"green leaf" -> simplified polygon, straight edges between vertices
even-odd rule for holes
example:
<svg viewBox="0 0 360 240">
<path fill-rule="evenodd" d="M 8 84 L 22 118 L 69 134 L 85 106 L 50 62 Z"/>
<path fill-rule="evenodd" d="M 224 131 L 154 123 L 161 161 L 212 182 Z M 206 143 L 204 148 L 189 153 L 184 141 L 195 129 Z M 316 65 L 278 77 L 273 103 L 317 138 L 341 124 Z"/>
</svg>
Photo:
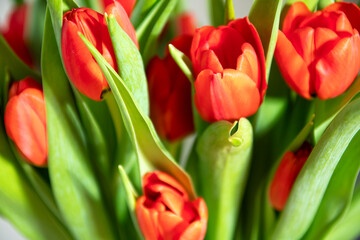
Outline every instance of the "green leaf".
<svg viewBox="0 0 360 240">
<path fill-rule="evenodd" d="M 350 206 L 348 210 L 344 216 L 338 223 L 332 231 L 327 235 L 325 239 L 328 240 L 336 240 L 340 239 L 345 240 L 349 240 L 356 239 L 360 234 L 359 221 L 360 223 L 360 188 L 358 187 L 356 192 L 355 192 Z"/>
<path fill-rule="evenodd" d="M 315 100 L 315 112 L 316 116 L 315 121 L 315 127 L 314 134 L 315 142 L 317 142 L 331 121 L 342 108 L 350 101 L 359 95 L 360 89 L 360 77 L 357 77 L 354 82 L 346 92 L 335 98 L 330 99 L 326 100 L 321 100 L 317 98 Z"/>
<path fill-rule="evenodd" d="M 224 0 L 208 0 L 209 12 L 210 13 L 211 25 L 216 27 L 222 25 L 224 25 L 225 13 L 225 9 Z"/>
<path fill-rule="evenodd" d="M 125 170 L 124 169 L 120 164 L 119 166 L 119 170 L 122 181 L 123 188 L 125 189 L 126 195 L 126 199 L 130 214 L 131 214 L 131 218 L 134 225 L 137 231 L 138 235 L 141 239 L 143 239 L 137 219 L 135 212 L 136 203 L 136 199 L 138 196 L 127 175 Z"/>
<path fill-rule="evenodd" d="M 192 69 L 193 69 L 191 60 L 182 52 L 176 48 L 176 47 L 171 44 L 169 44 L 169 51 L 172 57 L 182 71 L 188 79 L 192 85 L 192 87 L 195 81 L 194 76 Z"/>
<path fill-rule="evenodd" d="M 339 162 L 332 176 L 320 206 L 312 224 L 304 239 L 323 239 L 331 230 L 340 220 L 348 209 L 351 203 L 353 192 L 358 174 L 360 169 L 360 150 L 359 146 L 360 142 L 360 133 L 357 133 L 347 148 Z"/>
<path fill-rule="evenodd" d="M 61 37 L 63 18 L 63 12 L 67 10 L 69 10 L 73 8 L 78 8 L 78 5 L 72 0 L 64 0 L 67 2 L 66 3 L 61 0 L 47 0 L 47 5 L 50 12 L 52 24 L 53 24 L 54 32 L 56 40 L 56 41 L 60 55 L 61 55 Z"/>
<path fill-rule="evenodd" d="M 113 15 L 109 15 L 106 19 L 108 25 L 110 36 L 112 40 L 113 45 L 118 67 L 119 74 L 134 97 L 135 100 L 143 112 L 147 115 L 149 114 L 149 100 L 147 82 L 146 76 L 142 59 L 140 54 L 137 48 L 131 39 L 119 25 Z"/>
<path fill-rule="evenodd" d="M 171 14 L 174 10 L 179 0 L 159 0 L 153 7 L 146 17 L 142 23 L 137 29 L 137 35 L 141 52 L 144 60 L 145 66 L 147 63 L 156 52 L 156 48 L 157 40 L 163 29 Z"/>
<path fill-rule="evenodd" d="M 41 79 L 41 76 L 37 73 L 35 72 L 22 61 L 12 50 L 5 40 L 1 34 L 0 37 L 0 67 L 4 68 L 5 67 L 9 72 L 12 78 L 17 79 L 15 80 L 20 80 L 28 76 L 33 78 L 38 81 L 42 80 Z"/>
<path fill-rule="evenodd" d="M 226 0 L 225 3 L 225 24 L 226 24 L 231 21 L 235 19 L 235 14 L 233 5 L 233 1 L 231 0 Z"/>
<path fill-rule="evenodd" d="M 335 2 L 335 0 L 319 0 L 318 3 L 318 8 L 319 10 L 323 9 L 329 5 Z"/>
<path fill-rule="evenodd" d="M 141 110 L 137 105 L 133 97 L 123 81 L 92 44 L 81 34 L 79 34 L 88 47 L 101 68 L 108 81 L 110 87 L 122 114 L 123 121 L 132 141 L 137 153 L 141 175 L 142 175 L 148 171 L 155 168 L 168 173 L 177 179 L 182 184 L 189 194 L 191 198 L 195 198 L 195 195 L 191 181 L 189 177 L 174 161 L 171 156 L 164 147 L 158 137 L 151 121 Z"/>
<path fill-rule="evenodd" d="M 65 239 L 72 239 L 67 230 L 53 213 L 49 210 L 30 183 L 30 182 L 25 173 L 15 159 L 7 139 L 2 121 L 0 121 L 0 214 L 8 220 L 26 237 L 30 239 L 56 239 L 60 240 Z"/>
<path fill-rule="evenodd" d="M 266 61 L 266 80 L 268 80 L 270 73 L 271 65 L 276 45 L 281 13 L 282 7 L 282 0 L 255 0 L 250 11 L 249 16 L 250 21 L 253 23 L 257 30 L 261 39 L 264 50 Z"/>
<path fill-rule="evenodd" d="M 197 145 L 197 152 L 200 160 L 199 164 L 201 179 L 201 191 L 208 208 L 209 215 L 207 233 L 207 239 L 221 239 L 228 240 L 233 239 L 237 220 L 239 207 L 241 203 L 243 193 L 246 183 L 249 170 L 252 149 L 253 137 L 252 127 L 249 121 L 245 118 L 241 118 L 238 122 L 232 123 L 225 121 L 215 122 L 207 128 L 200 138 Z"/>
<path fill-rule="evenodd" d="M 359 123 L 360 119 L 360 99 L 356 99 L 345 107 L 341 111 L 334 119 L 317 144 L 308 159 L 296 180 L 293 187 L 287 203 L 279 219 L 272 237 L 274 239 L 297 239 L 303 236 L 308 229 L 313 220 L 320 205 L 335 169 L 343 154 L 354 136 L 358 131 L 360 127 Z"/>
<path fill-rule="evenodd" d="M 114 231 L 106 213 L 100 190 L 89 161 L 89 157 L 84 132 L 74 102 L 70 86 L 62 65 L 50 17 L 49 11 L 47 11 L 45 23 L 45 30 L 42 51 L 42 63 L 43 85 L 46 105 L 47 119 L 48 149 L 49 172 L 52 185 L 56 200 L 67 225 L 77 239 L 114 239 Z"/>
</svg>

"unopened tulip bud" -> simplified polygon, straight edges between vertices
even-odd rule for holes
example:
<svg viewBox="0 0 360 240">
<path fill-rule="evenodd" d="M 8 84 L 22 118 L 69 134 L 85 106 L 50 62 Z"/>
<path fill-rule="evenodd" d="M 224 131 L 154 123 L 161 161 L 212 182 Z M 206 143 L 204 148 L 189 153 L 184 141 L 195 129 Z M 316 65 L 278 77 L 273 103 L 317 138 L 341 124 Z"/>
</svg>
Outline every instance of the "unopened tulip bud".
<svg viewBox="0 0 360 240">
<path fill-rule="evenodd" d="M 20 81 L 13 83 L 9 92 L 9 100 L 6 106 L 5 113 L 5 127 L 7 134 L 11 140 L 13 140 L 21 154 L 28 162 L 37 166 L 43 166 L 47 165 L 47 152 L 48 154 L 47 141 L 46 118 L 44 95 L 41 86 L 41 85 L 31 78 L 28 77 Z"/>
<path fill-rule="evenodd" d="M 302 168 L 309 156 L 312 150 L 312 147 L 309 143 L 305 142 L 295 153 L 291 152 L 286 152 L 283 157 L 277 169 L 273 179 L 270 186 L 269 195 L 270 203 L 275 209 L 280 211 L 284 208 L 293 185 L 296 179 Z"/>
<path fill-rule="evenodd" d="M 81 93 L 94 100 L 100 101 L 102 98 L 102 93 L 108 90 L 109 86 L 105 77 L 100 67 L 93 57 L 91 53 L 79 35 L 81 33 L 90 41 L 102 55 L 107 62 L 117 71 L 117 65 L 115 55 L 106 23 L 103 15 L 91 9 L 85 8 L 77 8 L 64 14 L 63 23 L 61 45 L 62 55 L 65 68 L 70 80 Z M 130 37 L 134 40 L 135 32 L 126 14 L 122 12 L 122 8 L 113 4 L 108 7 L 107 11 L 115 16 L 119 24 Z"/>
<path fill-rule="evenodd" d="M 163 59 L 156 57 L 151 60 L 147 68 L 147 72 L 150 102 L 150 116 L 160 137 L 169 141 L 175 141 L 184 137 L 194 131 L 191 96 L 191 85 L 189 81 L 168 52 L 167 51 L 165 58 Z M 188 35 L 184 35 L 173 39 L 170 43 L 174 45 L 175 47 L 189 56 L 189 52 L 192 40 L 192 36 Z"/>
</svg>

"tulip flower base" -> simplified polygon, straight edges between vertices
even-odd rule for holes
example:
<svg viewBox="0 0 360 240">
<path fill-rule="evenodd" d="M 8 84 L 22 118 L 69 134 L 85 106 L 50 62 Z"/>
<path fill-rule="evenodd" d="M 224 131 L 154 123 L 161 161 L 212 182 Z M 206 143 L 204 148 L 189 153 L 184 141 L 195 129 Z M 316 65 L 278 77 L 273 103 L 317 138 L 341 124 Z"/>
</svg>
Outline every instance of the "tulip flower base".
<svg viewBox="0 0 360 240">
<path fill-rule="evenodd" d="M 197 26 L 195 15 L 188 13 L 179 0 L 145 0 L 139 1 L 105 0 L 71 1 L 57 0 L 35 1 L 17 1 L 5 27 L 1 30 L 0 47 L 0 213 L 27 239 L 148 239 L 189 239 L 193 240 L 212 239 L 354 239 L 360 235 L 360 186 L 357 181 L 360 169 L 360 81 L 358 76 L 360 69 L 360 9 L 355 3 L 311 0 L 301 1 L 255 0 L 248 17 L 236 18 L 233 1 L 208 0 L 212 26 Z"/>
</svg>

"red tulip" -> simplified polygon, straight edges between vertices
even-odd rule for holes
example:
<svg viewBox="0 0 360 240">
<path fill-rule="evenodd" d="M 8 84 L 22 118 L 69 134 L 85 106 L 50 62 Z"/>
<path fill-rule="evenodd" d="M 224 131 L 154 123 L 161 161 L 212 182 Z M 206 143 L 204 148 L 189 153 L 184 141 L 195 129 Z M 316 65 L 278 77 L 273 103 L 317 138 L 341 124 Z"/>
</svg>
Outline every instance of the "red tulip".
<svg viewBox="0 0 360 240">
<path fill-rule="evenodd" d="M 337 2 L 330 5 L 321 11 L 313 13 L 309 11 L 305 4 L 301 2 L 297 2 L 291 6 L 284 20 L 282 31 L 279 31 L 275 55 L 278 65 L 283 76 L 288 85 L 301 96 L 308 99 L 316 95 L 321 99 L 327 99 L 335 97 L 344 92 L 352 83 L 359 71 L 360 67 L 360 39 L 359 35 L 360 25 L 358 21 L 360 14 L 359 8 L 354 3 Z"/>
<path fill-rule="evenodd" d="M 312 147 L 309 143 L 305 142 L 296 153 L 290 152 L 286 152 L 281 161 L 275 174 L 270 186 L 269 195 L 270 202 L 273 207 L 277 210 L 281 211 L 284 207 L 286 203 L 291 190 L 294 183 L 304 164 L 308 158 L 312 150 Z"/>
<path fill-rule="evenodd" d="M 26 19 L 27 14 L 28 10 L 28 6 L 25 4 L 17 7 L 12 11 L 7 28 L 1 31 L 3 36 L 7 42 L 13 50 L 27 65 L 32 66 L 32 58 L 29 50 L 27 46 L 25 37 L 26 25 L 27 24 Z"/>
<path fill-rule="evenodd" d="M 147 68 L 148 83 L 150 99 L 150 116 L 158 133 L 161 138 L 166 139 L 170 141 L 174 141 L 182 138 L 194 131 L 191 97 L 191 86 L 189 81 L 175 62 L 169 53 L 167 51 L 165 58 L 163 59 L 156 57 L 151 60 Z M 183 35 L 176 38 L 171 42 L 175 47 L 189 56 L 189 52 L 192 40 L 192 36 L 188 35 Z"/>
<path fill-rule="evenodd" d="M 199 240 L 204 238 L 206 232 L 207 220 L 208 217 L 206 204 L 201 197 L 191 202 L 184 188 L 172 177 L 164 173 L 156 171 L 157 172 L 147 173 L 143 178 L 143 189 L 144 195 L 139 198 L 136 203 L 136 214 L 140 228 L 146 240 L 165 239 L 174 240 L 176 239 Z"/>
<path fill-rule="evenodd" d="M 64 13 L 61 44 L 62 54 L 64 65 L 70 80 L 80 92 L 92 99 L 97 101 L 101 100 L 103 92 L 108 90 L 109 87 L 106 79 L 97 63 L 89 50 L 78 34 L 80 32 L 92 43 L 112 67 L 117 71 L 117 66 L 115 56 L 110 37 L 103 15 L 91 9 L 85 8 L 80 8 Z M 123 11 L 120 5 L 113 4 L 107 7 L 107 12 L 114 15 L 119 24 L 130 37 L 135 36 L 135 32 L 127 16 Z"/>
<path fill-rule="evenodd" d="M 136 2 L 136 0 L 103 0 L 103 2 L 104 8 L 105 8 L 111 4 L 114 4 L 112 3 L 116 2 L 120 4 L 121 4 L 124 9 L 129 17 L 130 17 L 133 10 L 135 6 Z"/>
<path fill-rule="evenodd" d="M 186 12 L 177 16 L 175 21 L 176 25 L 177 35 L 184 35 L 184 34 L 188 35 L 192 35 L 195 33 L 196 27 L 196 21 L 194 15 L 188 12 Z"/>
<path fill-rule="evenodd" d="M 47 165 L 47 139 L 46 120 L 45 103 L 43 93 L 40 84 L 28 77 L 20 81 L 13 83 L 9 92 L 9 100 L 6 106 L 5 113 L 5 127 L 7 134 L 11 140 L 13 140 L 21 154 L 28 162 L 37 166 L 43 166 Z"/>
<path fill-rule="evenodd" d="M 195 83 L 195 103 L 198 110 L 203 119 L 210 122 L 222 120 L 235 120 L 243 117 L 247 117 L 255 113 L 262 102 L 267 86 L 265 74 L 265 60 L 264 53 L 259 36 L 255 28 L 249 21 L 247 17 L 232 21 L 226 26 L 221 26 L 217 28 L 210 26 L 206 26 L 199 29 L 195 33 L 191 48 L 191 57 L 195 73 L 197 76 Z"/>
</svg>

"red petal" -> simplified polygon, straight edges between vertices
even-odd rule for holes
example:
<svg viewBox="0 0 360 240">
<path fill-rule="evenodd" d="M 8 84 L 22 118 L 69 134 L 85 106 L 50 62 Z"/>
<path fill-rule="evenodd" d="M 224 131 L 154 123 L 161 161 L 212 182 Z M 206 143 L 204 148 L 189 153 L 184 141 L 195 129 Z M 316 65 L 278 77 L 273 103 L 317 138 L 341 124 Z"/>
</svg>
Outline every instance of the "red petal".
<svg viewBox="0 0 360 240">
<path fill-rule="evenodd" d="M 308 16 L 312 14 L 311 12 L 303 2 L 296 2 L 291 5 L 291 6 L 288 11 L 285 18 L 284 18 L 282 30 L 286 35 L 290 32 L 294 31 L 294 30 L 298 29 L 299 24 Z"/>
<path fill-rule="evenodd" d="M 254 82 L 245 74 L 239 71 L 230 69 L 226 69 L 223 74 L 215 74 L 211 71 L 202 71 L 195 82 L 195 87 L 196 91 L 195 96 L 195 103 L 201 116 L 207 121 L 233 120 L 249 116 L 255 113 L 260 104 L 260 94 Z"/>
<path fill-rule="evenodd" d="M 197 77 L 195 83 L 195 104 L 198 111 L 201 116 L 205 121 L 212 122 L 216 121 L 217 118 L 216 118 L 214 110 L 215 110 L 212 100 L 211 102 L 212 96 L 212 91 L 211 82 L 212 82 L 215 75 L 212 70 L 203 70 Z"/>
<path fill-rule="evenodd" d="M 8 94 L 8 99 L 16 95 L 18 95 L 26 89 L 29 88 L 34 88 L 42 91 L 42 88 L 40 84 L 33 79 L 29 77 L 27 77 L 22 80 L 17 82 L 15 82 L 12 84 Z"/>
<path fill-rule="evenodd" d="M 200 54 L 199 55 L 197 59 L 197 67 L 199 71 L 206 69 L 209 69 L 216 73 L 224 71 L 222 65 L 219 60 L 217 56 L 214 52 L 213 50 L 206 50 L 208 51 L 204 51 Z"/>
<path fill-rule="evenodd" d="M 261 102 L 265 94 L 267 88 L 266 77 L 266 73 L 265 58 L 264 51 L 261 40 L 257 31 L 253 24 L 251 24 L 249 20 L 246 16 L 245 18 L 235 20 L 229 23 L 228 25 L 233 28 L 237 30 L 242 35 L 246 42 L 250 43 L 251 46 L 255 49 L 258 59 L 260 71 L 260 76 L 261 80 L 259 82 L 261 83 L 259 89 L 261 97 Z"/>
<path fill-rule="evenodd" d="M 136 205 L 136 214 L 139 226 L 143 234 L 146 239 L 159 239 L 159 235 L 158 226 L 159 226 L 158 221 L 158 212 L 155 210 L 144 207 L 145 197 L 144 195 L 137 200 Z"/>
<path fill-rule="evenodd" d="M 207 39 L 210 34 L 215 28 L 211 26 L 206 26 L 196 29 L 191 46 L 190 52 L 194 70 L 196 76 L 201 70 L 201 69 L 198 65 L 199 57 L 198 55 L 204 51 L 208 50 L 209 48 L 206 42 Z"/>
<path fill-rule="evenodd" d="M 348 38 L 344 38 L 339 41 L 334 48 L 329 51 L 328 54 L 319 59 L 316 65 L 316 79 L 315 86 L 317 94 L 320 99 L 326 99 L 335 97 L 339 95 L 345 91 L 351 84 L 355 78 L 359 71 L 360 67 L 360 40 L 358 33 L 352 37 Z"/>
<path fill-rule="evenodd" d="M 330 11 L 328 12 L 335 11 L 340 11 L 345 13 L 353 28 L 357 29 L 358 32 L 360 32 L 360 23 L 358 20 L 360 15 L 360 11 L 359 7 L 355 4 L 354 3 L 340 2 L 336 2 L 326 7 L 323 11 Z"/>
<path fill-rule="evenodd" d="M 203 198 L 197 198 L 193 203 L 194 208 L 198 210 L 197 211 L 199 215 L 201 224 L 201 232 L 200 239 L 203 239 L 205 236 L 207 227 L 208 215 L 208 210 L 205 202 Z"/>
<path fill-rule="evenodd" d="M 277 43 L 275 51 L 275 57 L 282 75 L 287 83 L 292 89 L 305 98 L 309 99 L 311 98 L 310 87 L 310 76 L 307 65 L 302 58 L 297 52 L 292 44 L 283 33 L 279 30 L 278 36 Z"/>
<path fill-rule="evenodd" d="M 243 53 L 238 57 L 236 70 L 238 70 L 248 75 L 254 82 L 257 86 L 259 89 L 261 84 L 261 79 L 259 76 L 261 75 L 260 68 L 257 56 L 255 51 L 253 47 L 248 43 L 244 43 L 242 46 L 242 51 Z"/>
<path fill-rule="evenodd" d="M 174 214 L 170 212 L 166 211 L 167 212 L 160 213 L 159 216 L 159 228 L 160 234 L 163 238 L 165 240 L 171 240 L 178 239 L 177 235 L 178 237 L 185 230 L 188 225 L 188 223 L 184 221 L 181 217 Z"/>
<path fill-rule="evenodd" d="M 200 235 L 202 234 L 201 231 L 202 230 L 201 227 L 202 227 L 200 221 L 194 221 L 187 227 L 180 237 L 179 240 L 201 240 L 205 237 Z"/>
</svg>

